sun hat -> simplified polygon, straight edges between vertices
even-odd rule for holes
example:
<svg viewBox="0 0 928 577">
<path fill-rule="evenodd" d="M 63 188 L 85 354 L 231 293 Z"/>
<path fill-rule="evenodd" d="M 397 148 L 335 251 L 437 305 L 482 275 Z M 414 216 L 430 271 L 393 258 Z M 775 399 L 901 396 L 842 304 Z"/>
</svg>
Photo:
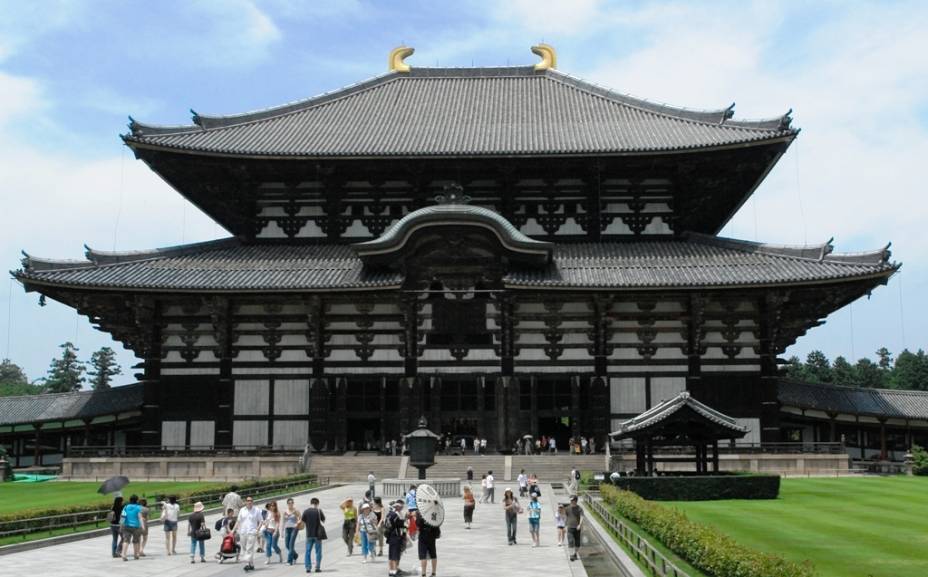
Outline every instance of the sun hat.
<svg viewBox="0 0 928 577">
<path fill-rule="evenodd" d="M 203 511 L 205 507 L 204 507 L 203 503 L 198 501 L 194 504 L 193 509 L 194 512 L 199 512 Z"/>
<path fill-rule="evenodd" d="M 362 503 L 361 508 L 360 506 L 361 510 L 362 510 L 371 508 L 370 504 L 365 502 L 366 503 Z"/>
</svg>

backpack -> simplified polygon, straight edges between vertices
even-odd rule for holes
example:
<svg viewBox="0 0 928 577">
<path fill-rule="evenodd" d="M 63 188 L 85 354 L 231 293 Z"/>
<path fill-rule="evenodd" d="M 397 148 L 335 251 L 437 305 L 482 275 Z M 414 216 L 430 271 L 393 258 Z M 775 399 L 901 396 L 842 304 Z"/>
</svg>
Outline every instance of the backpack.
<svg viewBox="0 0 928 577">
<path fill-rule="evenodd" d="M 235 552 L 236 543 L 235 542 L 235 537 L 234 533 L 229 533 L 223 538 L 220 551 L 225 554 L 231 554 Z"/>
<path fill-rule="evenodd" d="M 581 474 L 579 470 L 578 470 L 576 471 L 575 472 L 575 479 L 579 481 L 581 478 Z"/>
</svg>

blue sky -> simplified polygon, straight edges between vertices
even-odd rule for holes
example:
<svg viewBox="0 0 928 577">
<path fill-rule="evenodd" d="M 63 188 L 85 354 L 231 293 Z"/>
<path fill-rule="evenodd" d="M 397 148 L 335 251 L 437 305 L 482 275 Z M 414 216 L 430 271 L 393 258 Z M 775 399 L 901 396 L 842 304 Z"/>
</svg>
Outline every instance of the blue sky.
<svg viewBox="0 0 928 577">
<path fill-rule="evenodd" d="M 791 108 L 802 135 L 722 234 L 775 243 L 818 243 L 834 237 L 837 251 L 869 250 L 892 241 L 894 258 L 904 263 L 903 272 L 871 295 L 832 315 L 825 326 L 813 330 L 788 351 L 803 356 L 812 349 L 856 359 L 884 345 L 895 351 L 928 346 L 928 244 L 923 230 L 928 212 L 921 178 L 928 149 L 928 5 L 923 2 L 864 3 L 682 2 L 511 1 L 507 2 L 285 2 L 276 0 L 27 2 L 0 0 L 0 210 L 0 256 L 7 269 L 19 268 L 20 249 L 41 256 L 79 258 L 85 244 L 105 250 L 141 249 L 225 236 L 222 230 L 161 182 L 120 143 L 128 115 L 153 123 L 188 123 L 191 108 L 206 114 L 236 113 L 304 98 L 385 72 L 388 50 L 402 43 L 415 47 L 412 66 L 526 65 L 535 61 L 528 46 L 543 40 L 557 47 L 560 70 L 626 93 L 691 108 L 719 108 L 735 102 L 738 118 L 775 116 Z M 112 342 L 72 310 L 52 302 L 43 308 L 15 282 L 0 283 L 0 353 L 23 365 L 32 379 L 43 375 L 60 342 L 73 339 L 85 355 Z M 129 382 L 134 357 L 116 345 Z"/>
</svg>

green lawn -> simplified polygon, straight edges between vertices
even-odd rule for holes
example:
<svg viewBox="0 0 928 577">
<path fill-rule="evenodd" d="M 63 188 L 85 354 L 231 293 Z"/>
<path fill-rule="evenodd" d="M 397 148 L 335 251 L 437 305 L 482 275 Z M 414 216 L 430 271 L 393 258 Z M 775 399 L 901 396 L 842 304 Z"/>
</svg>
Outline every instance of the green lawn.
<svg viewBox="0 0 928 577">
<path fill-rule="evenodd" d="M 48 481 L 37 483 L 0 483 L 0 514 L 10 513 L 30 509 L 44 509 L 89 503 L 100 503 L 102 508 L 108 508 L 112 503 L 112 496 L 101 495 L 95 491 L 101 484 L 97 482 Z M 123 491 L 124 497 L 134 493 L 141 497 L 207 488 L 212 486 L 221 487 L 224 483 L 186 482 L 132 482 Z"/>
<path fill-rule="evenodd" d="M 797 561 L 811 559 L 821 577 L 928 577 L 928 477 L 883 477 L 879 478 L 827 478 L 783 479 L 778 500 L 744 500 L 665 503 L 684 511 L 692 520 L 716 526 L 746 546 L 778 554 Z"/>
</svg>

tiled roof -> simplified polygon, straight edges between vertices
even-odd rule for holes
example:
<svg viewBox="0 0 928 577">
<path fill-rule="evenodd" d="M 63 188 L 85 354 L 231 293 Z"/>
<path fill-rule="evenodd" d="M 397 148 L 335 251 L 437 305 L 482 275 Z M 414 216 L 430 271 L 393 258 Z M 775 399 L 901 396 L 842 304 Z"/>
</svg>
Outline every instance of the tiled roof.
<svg viewBox="0 0 928 577">
<path fill-rule="evenodd" d="M 683 391 L 673 398 L 659 403 L 653 407 L 631 419 L 621 422 L 618 430 L 609 434 L 617 439 L 625 437 L 658 424 L 684 409 L 689 409 L 709 421 L 731 432 L 734 437 L 742 437 L 748 432 L 747 428 L 738 424 L 736 420 L 710 407 L 690 396 L 689 392 Z"/>
<path fill-rule="evenodd" d="M 90 418 L 121 413 L 139 409 L 143 399 L 143 384 L 138 383 L 130 385 L 117 387 L 104 391 L 85 391 L 66 393 L 5 397 L 0 397 L 0 426 L 41 422 Z"/>
<path fill-rule="evenodd" d="M 781 247 L 688 233 L 683 238 L 590 243 L 554 244 L 552 263 L 540 267 L 520 266 L 510 271 L 503 281 L 511 288 L 646 288 L 727 287 L 810 283 L 890 276 L 899 266 L 889 262 L 887 249 L 851 255 L 830 253 L 830 245 L 800 248 Z M 243 244 L 234 238 L 145 252 L 111 253 L 88 250 L 89 261 L 52 261 L 26 256 L 23 269 L 13 273 L 22 283 L 60 286 L 155 290 L 209 291 L 324 290 L 398 288 L 404 279 L 400 272 L 365 268 L 351 245 Z"/>
<path fill-rule="evenodd" d="M 778 384 L 778 400 L 782 405 L 823 411 L 827 413 L 836 413 L 882 417 L 891 417 L 928 420 L 928 392 L 902 390 L 861 388 L 781 380 Z"/>
<path fill-rule="evenodd" d="M 731 120 L 732 107 L 714 111 L 700 112 L 661 105 L 619 94 L 554 70 L 536 71 L 531 67 L 496 68 L 414 68 L 408 73 L 391 73 L 326 94 L 284 106 L 235 116 L 216 117 L 194 114 L 194 126 L 159 127 L 132 121 L 125 139 L 129 145 L 247 156 L 326 157 L 454 156 L 463 155 L 566 155 L 653 152 L 699 149 L 791 138 L 799 131 L 789 128 L 789 115 L 756 122 Z"/>
</svg>

